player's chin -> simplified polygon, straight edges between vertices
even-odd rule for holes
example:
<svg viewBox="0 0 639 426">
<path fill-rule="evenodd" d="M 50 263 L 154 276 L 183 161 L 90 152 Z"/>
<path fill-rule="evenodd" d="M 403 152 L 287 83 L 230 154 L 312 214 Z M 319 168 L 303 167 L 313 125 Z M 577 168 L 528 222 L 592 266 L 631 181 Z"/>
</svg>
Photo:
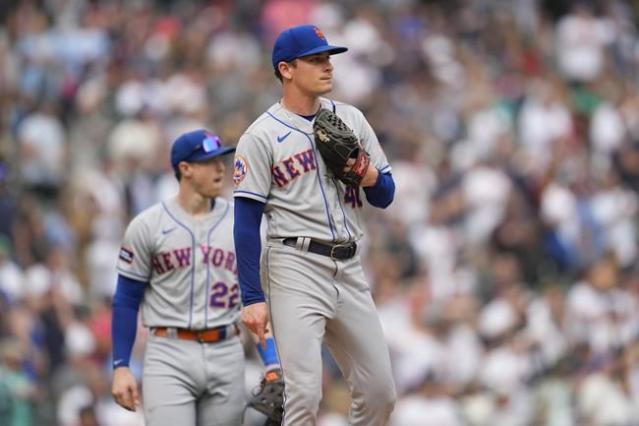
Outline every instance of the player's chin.
<svg viewBox="0 0 639 426">
<path fill-rule="evenodd" d="M 223 184 L 218 184 L 216 183 L 207 188 L 206 195 L 209 198 L 214 198 L 222 194 L 223 190 Z"/>
<path fill-rule="evenodd" d="M 333 85 L 332 80 L 321 80 L 317 88 L 317 93 L 321 95 L 331 92 L 333 88 Z"/>
</svg>

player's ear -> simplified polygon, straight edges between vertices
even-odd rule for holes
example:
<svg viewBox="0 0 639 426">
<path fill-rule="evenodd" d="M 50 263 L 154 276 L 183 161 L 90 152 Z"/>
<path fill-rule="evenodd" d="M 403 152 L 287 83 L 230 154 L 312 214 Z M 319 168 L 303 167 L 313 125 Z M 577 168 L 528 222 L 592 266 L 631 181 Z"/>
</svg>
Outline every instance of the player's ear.
<svg viewBox="0 0 639 426">
<path fill-rule="evenodd" d="M 292 78 L 292 70 L 294 67 L 294 62 L 285 62 L 283 61 L 278 63 L 278 68 L 279 72 L 282 77 L 283 80 L 291 80 Z"/>
<path fill-rule="evenodd" d="M 191 168 L 190 164 L 184 161 L 183 161 L 178 164 L 178 168 L 180 172 L 181 177 L 190 176 L 192 168 Z"/>
</svg>

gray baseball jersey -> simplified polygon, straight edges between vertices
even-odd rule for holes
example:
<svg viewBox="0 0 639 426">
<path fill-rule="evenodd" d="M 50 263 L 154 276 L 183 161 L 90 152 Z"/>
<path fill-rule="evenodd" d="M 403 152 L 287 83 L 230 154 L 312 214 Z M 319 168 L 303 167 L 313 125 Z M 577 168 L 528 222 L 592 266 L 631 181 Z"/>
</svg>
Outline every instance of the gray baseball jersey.
<svg viewBox="0 0 639 426">
<path fill-rule="evenodd" d="M 325 241 L 357 241 L 363 236 L 359 212 L 362 205 L 360 188 L 348 187 L 333 177 L 322 161 L 317 161 L 318 153 L 315 149 L 312 132 L 312 123 L 306 119 L 290 112 L 277 103 L 255 121 L 239 139 L 234 162 L 234 196 L 251 198 L 265 203 L 265 212 L 268 222 L 268 239 L 303 236 Z M 389 172 L 391 168 L 373 130 L 359 110 L 352 106 L 321 98 L 322 107 L 336 112 L 345 123 L 355 132 L 375 167 L 383 173 Z"/>
<path fill-rule="evenodd" d="M 233 218 L 232 204 L 221 198 L 216 198 L 214 208 L 206 217 L 194 218 L 185 212 L 174 199 L 154 205 L 134 218 L 126 230 L 116 270 L 121 274 L 135 280 L 148 282 L 141 307 L 143 325 L 150 327 L 158 326 L 202 329 L 231 324 L 238 320 L 240 295 L 232 234 Z"/>
<path fill-rule="evenodd" d="M 321 347 L 323 342 L 329 347 L 352 389 L 349 425 L 385 425 L 392 409 L 395 393 L 388 350 L 359 257 L 341 260 L 310 252 L 283 244 L 283 238 L 307 237 L 326 242 L 358 241 L 362 235 L 360 212 L 362 206 L 361 189 L 345 185 L 329 172 L 316 149 L 312 131 L 312 122 L 288 111 L 276 103 L 249 127 L 239 141 L 234 162 L 234 196 L 250 198 L 264 203 L 268 226 L 267 239 L 261 261 L 262 284 L 267 294 L 271 322 L 285 381 L 285 425 L 312 425 L 317 423 L 317 413 L 321 395 L 322 372 Z M 321 98 L 322 107 L 334 111 L 354 132 L 369 155 L 373 166 L 383 173 L 391 169 L 372 129 L 360 111 L 352 106 Z"/>
<path fill-rule="evenodd" d="M 226 326 L 228 331 L 238 319 L 240 298 L 232 230 L 233 223 L 232 204 L 221 198 L 216 198 L 214 208 L 205 216 L 196 218 L 186 213 L 174 198 L 153 206 L 136 216 L 129 225 L 125 233 L 117 267 L 119 273 L 132 279 L 148 282 L 141 305 L 143 324 L 148 327 L 183 328 L 197 330 Z M 222 341 L 205 345 L 197 341 L 154 336 L 150 334 L 145 350 L 143 388 L 143 405 L 146 424 L 157 426 L 191 424 L 214 426 L 240 424 L 246 401 L 244 391 L 244 354 L 239 338 L 235 335 Z"/>
</svg>

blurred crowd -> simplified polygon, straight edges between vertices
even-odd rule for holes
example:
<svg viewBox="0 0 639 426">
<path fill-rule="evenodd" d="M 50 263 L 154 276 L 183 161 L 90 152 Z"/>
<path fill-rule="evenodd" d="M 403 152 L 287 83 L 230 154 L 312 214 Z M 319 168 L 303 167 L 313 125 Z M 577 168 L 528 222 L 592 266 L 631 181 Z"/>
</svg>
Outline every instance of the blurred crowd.
<svg viewBox="0 0 639 426">
<path fill-rule="evenodd" d="M 136 214 L 177 189 L 167 158 L 171 141 L 182 132 L 205 126 L 233 145 L 250 122 L 277 99 L 279 88 L 268 61 L 273 39 L 284 27 L 306 22 L 318 24 L 332 44 L 349 46 L 349 53 L 335 57 L 335 98 L 360 107 L 376 131 L 393 167 L 397 190 L 394 204 L 388 210 L 365 209 L 368 230 L 363 257 L 390 348 L 399 396 L 391 426 L 639 426 L 639 280 L 637 227 L 639 216 L 639 0 L 496 0 L 237 0 L 196 1 L 106 0 L 12 0 L 0 2 L 0 425 L 141 425 L 143 418 L 117 407 L 110 398 L 110 305 L 116 279 L 114 265 L 125 224 Z M 320 426 L 344 426 L 349 403 L 348 388 L 327 351 Z M 247 390 L 257 384 L 260 367 L 248 342 Z M 145 332 L 139 329 L 132 368 L 140 378 Z"/>
</svg>

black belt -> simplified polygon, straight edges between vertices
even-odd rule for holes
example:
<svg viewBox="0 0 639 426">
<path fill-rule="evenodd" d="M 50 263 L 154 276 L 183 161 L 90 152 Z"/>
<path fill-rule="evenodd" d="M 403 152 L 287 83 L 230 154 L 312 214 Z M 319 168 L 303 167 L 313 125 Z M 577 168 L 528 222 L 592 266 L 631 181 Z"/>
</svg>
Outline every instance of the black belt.
<svg viewBox="0 0 639 426">
<path fill-rule="evenodd" d="M 357 251 L 357 245 L 355 242 L 343 243 L 337 243 L 333 244 L 321 242 L 311 239 L 306 250 L 313 253 L 322 255 L 339 260 L 345 260 L 354 257 Z M 298 238 L 290 237 L 283 240 L 283 244 L 292 247 L 298 248 L 298 243 L 297 245 Z"/>
</svg>

